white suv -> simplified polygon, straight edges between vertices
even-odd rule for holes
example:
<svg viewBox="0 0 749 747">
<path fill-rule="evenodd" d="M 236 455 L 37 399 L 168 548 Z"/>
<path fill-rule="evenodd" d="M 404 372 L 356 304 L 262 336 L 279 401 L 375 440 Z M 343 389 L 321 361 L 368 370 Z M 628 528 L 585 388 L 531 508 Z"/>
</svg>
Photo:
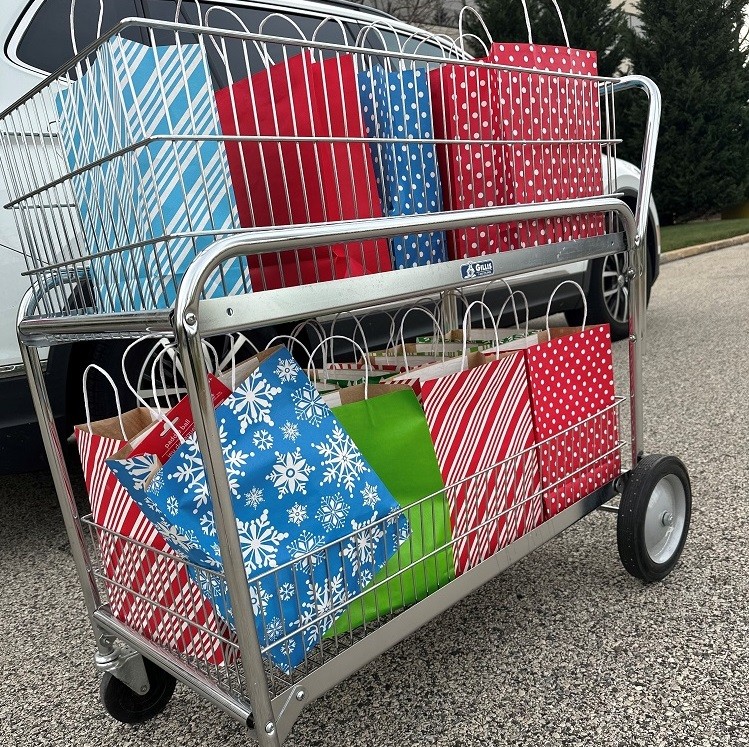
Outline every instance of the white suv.
<svg viewBox="0 0 749 747">
<path fill-rule="evenodd" d="M 28 284 L 20 275 L 26 269 L 12 210 L 0 210 L 0 397 L 0 472 L 27 471 L 46 464 L 16 340 L 15 323 L 18 306 Z M 0 81 L 0 113 L 73 55 L 69 31 L 70 0 L 5 0 L 0 26 Z M 513 280 L 513 286 L 522 286 L 528 297 L 533 317 L 545 312 L 547 298 L 562 278 L 577 279 L 586 290 L 591 321 L 611 324 L 615 339 L 627 333 L 627 290 L 620 280 L 625 268 L 620 257 L 614 256 L 529 274 Z M 273 12 L 291 16 L 303 32 L 312 32 L 324 17 L 341 19 L 353 41 L 361 27 L 384 17 L 395 32 L 409 38 L 424 38 L 428 34 L 390 18 L 377 11 L 348 2 L 309 2 L 305 0 L 201 0 L 201 8 L 217 5 L 230 6 L 252 31 Z M 109 341 L 56 346 L 50 350 L 46 363 L 50 397 L 63 437 L 81 417 L 81 373 L 89 362 L 96 361 L 115 373 L 119 368 L 121 346 Z M 110 28 L 123 17 L 145 17 L 174 21 L 177 0 L 103 0 L 103 29 Z M 79 49 L 95 38 L 101 0 L 76 0 L 75 33 Z M 648 291 L 659 273 L 660 240 L 657 213 L 651 200 L 648 233 Z M 617 189 L 634 209 L 639 182 L 639 169 L 625 162 L 617 161 Z M 554 311 L 565 311 L 572 324 L 578 322 L 580 300 L 573 290 L 555 296 Z M 180 7 L 181 21 L 197 23 L 195 4 L 185 1 Z M 103 415 L 108 406 L 103 393 L 93 393 L 95 415 Z M 0 205 L 8 203 L 7 189 L 0 172 Z M 430 45 L 426 41 L 420 47 L 422 54 Z M 440 48 L 433 46 L 435 56 L 440 56 Z M 265 30 L 273 34 L 272 23 Z"/>
</svg>

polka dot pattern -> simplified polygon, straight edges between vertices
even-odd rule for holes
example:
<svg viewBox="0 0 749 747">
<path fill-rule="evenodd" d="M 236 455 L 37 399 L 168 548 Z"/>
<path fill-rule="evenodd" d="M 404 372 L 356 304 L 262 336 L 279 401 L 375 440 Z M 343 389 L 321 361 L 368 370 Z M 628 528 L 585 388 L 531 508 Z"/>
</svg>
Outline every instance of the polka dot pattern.
<svg viewBox="0 0 749 747">
<path fill-rule="evenodd" d="M 378 190 L 385 214 L 389 216 L 414 215 L 440 211 L 444 208 L 435 145 L 418 141 L 433 138 L 432 114 L 429 102 L 429 84 L 426 70 L 421 69 L 386 72 L 380 65 L 359 74 L 359 93 L 366 132 L 369 137 L 398 140 L 393 142 L 375 143 L 371 146 Z M 443 231 L 394 237 L 389 241 L 395 268 L 415 267 L 445 261 L 446 257 L 445 237 Z"/>
<path fill-rule="evenodd" d="M 528 203 L 595 196 L 603 193 L 602 166 L 600 146 L 594 143 L 602 138 L 598 84 L 594 78 L 560 76 L 553 73 L 572 73 L 578 76 L 598 76 L 596 52 L 546 45 L 520 44 L 493 44 L 488 58 L 494 63 L 532 69 L 534 72 L 500 71 L 501 89 L 505 95 L 502 119 L 502 139 L 541 141 L 534 143 L 519 143 L 512 147 L 510 156 L 517 189 L 517 203 Z M 523 224 L 519 229 L 519 247 L 532 246 L 604 234 L 603 215 L 597 214 L 588 216 L 573 216 Z"/>
<path fill-rule="evenodd" d="M 528 373 L 536 439 L 545 442 L 539 448 L 545 517 L 549 518 L 617 476 L 621 467 L 619 452 L 607 453 L 615 449 L 618 439 L 618 425 L 614 408 L 606 411 L 614 402 L 613 366 L 609 325 L 600 325 L 531 347 L 527 352 Z"/>
<path fill-rule="evenodd" d="M 595 196 L 603 193 L 601 146 L 601 122 L 597 80 L 583 77 L 597 75 L 596 52 L 553 46 L 494 43 L 483 62 L 526 68 L 512 71 L 453 64 L 444 66 L 430 73 L 435 132 L 438 138 L 471 141 L 437 146 L 447 209 L 461 209 L 499 205 L 522 204 Z M 606 231 L 602 214 L 471 228 L 448 233 L 448 253 L 451 258 L 472 257 L 499 251 L 599 235 Z M 573 73 L 581 77 L 565 77 L 554 73 Z"/>
<path fill-rule="evenodd" d="M 437 151 L 446 209 L 455 210 L 511 204 L 516 203 L 513 176 L 502 145 L 496 142 L 501 138 L 501 125 L 496 115 L 500 105 L 500 82 L 496 71 L 487 68 L 453 64 L 445 64 L 430 73 L 431 98 L 436 139 L 464 141 L 438 145 Z M 511 249 L 518 242 L 509 225 L 494 224 L 448 231 L 448 256 L 452 259 L 481 256 Z"/>
</svg>

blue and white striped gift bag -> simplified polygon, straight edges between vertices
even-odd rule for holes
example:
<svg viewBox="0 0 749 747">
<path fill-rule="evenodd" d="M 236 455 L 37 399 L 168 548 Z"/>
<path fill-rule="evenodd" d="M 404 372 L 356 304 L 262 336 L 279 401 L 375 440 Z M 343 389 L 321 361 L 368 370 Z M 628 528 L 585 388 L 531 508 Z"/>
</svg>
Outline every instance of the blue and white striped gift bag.
<svg viewBox="0 0 749 747">
<path fill-rule="evenodd" d="M 223 143 L 199 139 L 221 134 L 204 52 L 199 45 L 148 46 L 116 36 L 105 43 L 86 72 L 58 95 L 59 132 L 70 171 L 107 159 L 72 178 L 89 253 L 99 311 L 111 312 L 166 308 L 174 303 L 179 284 L 192 258 L 216 240 L 224 230 L 239 226 Z M 214 272 L 206 286 L 206 297 L 243 292 L 250 289 L 240 258 Z M 200 237 L 178 236 L 187 232 L 208 232 Z M 141 246 L 120 252 L 110 251 L 133 244 Z M 174 136 L 189 136 L 189 140 L 170 140 Z"/>
<path fill-rule="evenodd" d="M 399 142 L 371 143 L 378 187 L 385 214 L 389 216 L 417 215 L 440 211 L 442 207 L 442 196 L 434 144 L 417 141 L 433 137 L 427 70 L 421 69 L 386 72 L 380 65 L 360 73 L 358 80 L 362 112 L 368 136 L 374 138 L 393 139 Z M 390 242 L 394 266 L 399 269 L 446 261 L 445 237 L 443 231 L 393 237 Z"/>
</svg>

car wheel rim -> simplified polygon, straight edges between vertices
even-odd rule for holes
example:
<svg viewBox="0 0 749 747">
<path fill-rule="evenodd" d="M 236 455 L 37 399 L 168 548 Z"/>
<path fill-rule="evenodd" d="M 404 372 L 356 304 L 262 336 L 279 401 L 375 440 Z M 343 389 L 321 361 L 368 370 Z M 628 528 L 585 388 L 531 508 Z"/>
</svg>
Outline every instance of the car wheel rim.
<svg viewBox="0 0 749 747">
<path fill-rule="evenodd" d="M 686 519 L 686 497 L 684 487 L 680 479 L 672 474 L 664 477 L 657 483 L 651 495 L 646 512 L 644 527 L 645 548 L 652 561 L 661 565 L 671 559 L 678 547 L 683 533 Z"/>
<path fill-rule="evenodd" d="M 627 261 L 626 254 L 620 253 L 607 256 L 604 261 L 602 276 L 602 288 L 603 298 L 610 316 L 616 322 L 624 323 L 628 322 L 629 308 L 629 290 L 627 280 Z"/>
</svg>

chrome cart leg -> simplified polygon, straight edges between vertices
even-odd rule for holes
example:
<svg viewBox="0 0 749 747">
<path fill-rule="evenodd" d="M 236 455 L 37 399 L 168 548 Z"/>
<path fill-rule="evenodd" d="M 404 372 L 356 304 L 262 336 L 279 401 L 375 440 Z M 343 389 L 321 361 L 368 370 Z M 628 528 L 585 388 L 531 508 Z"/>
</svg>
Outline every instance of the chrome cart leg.
<svg viewBox="0 0 749 747">
<path fill-rule="evenodd" d="M 250 700 L 254 719 L 256 736 L 260 747 L 279 747 L 280 743 L 266 678 L 246 575 L 226 471 L 205 366 L 196 312 L 182 310 L 178 300 L 175 316 L 175 331 L 183 366 L 183 373 L 191 405 L 197 438 L 204 465 L 206 482 L 213 501 L 213 510 L 220 550 L 245 674 L 247 693 Z"/>
<path fill-rule="evenodd" d="M 615 85 L 618 91 L 638 87 L 648 98 L 649 105 L 640 175 L 639 196 L 635 216 L 635 229 L 634 236 L 627 230 L 630 268 L 630 311 L 629 315 L 630 351 L 631 443 L 633 469 L 643 455 L 643 426 L 642 367 L 646 336 L 646 314 L 647 274 L 646 237 L 649 203 L 652 184 L 654 162 L 659 128 L 661 109 L 660 93 L 655 83 L 647 78 L 635 75 L 627 77 L 623 83 Z"/>
<path fill-rule="evenodd" d="M 646 290 L 646 275 L 645 242 L 639 231 L 629 250 L 630 272 L 629 363 L 630 367 L 630 397 L 632 466 L 635 466 L 643 455 L 643 403 L 642 388 L 643 384 L 642 369 L 645 338 Z"/>
<path fill-rule="evenodd" d="M 96 664 L 107 662 L 111 671 L 117 661 L 120 652 L 113 639 L 100 628 L 93 617 L 95 610 L 102 606 L 93 572 L 91 560 L 86 546 L 80 519 L 44 381 L 44 376 L 37 349 L 25 345 L 23 341 L 19 340 L 22 357 L 28 375 L 32 399 L 38 420 L 44 445 L 70 544 L 71 551 L 82 590 L 88 615 L 93 629 L 97 647 Z"/>
</svg>

